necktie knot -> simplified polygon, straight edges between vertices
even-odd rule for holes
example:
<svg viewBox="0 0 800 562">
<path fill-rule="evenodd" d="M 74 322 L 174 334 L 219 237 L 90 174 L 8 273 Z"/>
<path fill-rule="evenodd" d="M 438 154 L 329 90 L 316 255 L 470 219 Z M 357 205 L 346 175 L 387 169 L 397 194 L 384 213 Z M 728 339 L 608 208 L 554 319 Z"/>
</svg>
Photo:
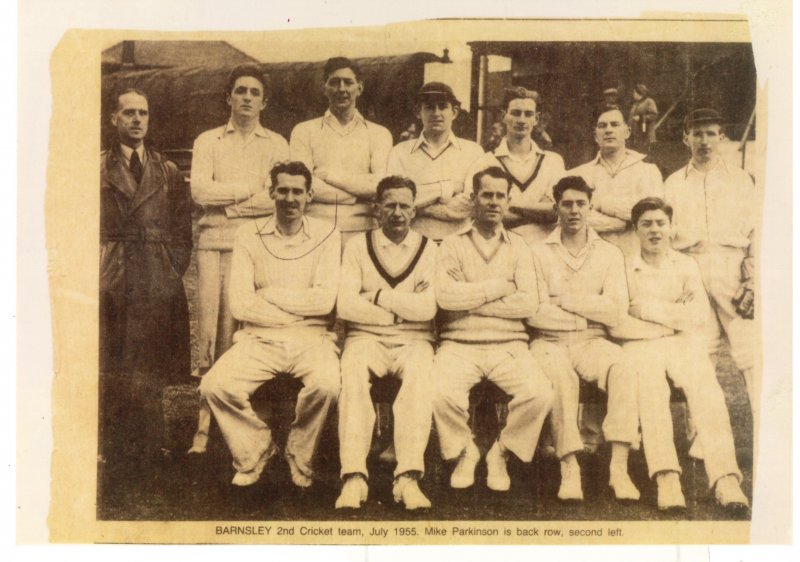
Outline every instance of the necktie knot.
<svg viewBox="0 0 800 562">
<path fill-rule="evenodd" d="M 138 185 L 140 183 L 143 175 L 143 166 L 140 158 L 138 152 L 134 150 L 131 155 L 130 162 L 130 169 Z"/>
</svg>

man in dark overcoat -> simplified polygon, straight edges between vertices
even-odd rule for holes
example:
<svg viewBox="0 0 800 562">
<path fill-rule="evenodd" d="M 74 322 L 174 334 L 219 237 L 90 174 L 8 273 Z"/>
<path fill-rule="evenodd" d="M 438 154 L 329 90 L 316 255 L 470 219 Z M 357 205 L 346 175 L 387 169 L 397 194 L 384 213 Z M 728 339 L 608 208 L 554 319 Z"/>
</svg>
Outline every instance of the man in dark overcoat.
<svg viewBox="0 0 800 562">
<path fill-rule="evenodd" d="M 190 192 L 176 165 L 143 143 L 148 131 L 149 112 L 148 99 L 144 93 L 130 88 L 120 94 L 110 121 L 117 131 L 117 140 L 101 157 L 100 270 L 100 367 L 101 411 L 100 440 L 101 454 L 119 454 L 151 459 L 163 451 L 164 443 L 162 401 L 164 388 L 188 377 L 190 368 L 189 315 L 182 277 L 189 264 L 192 245 Z"/>
</svg>

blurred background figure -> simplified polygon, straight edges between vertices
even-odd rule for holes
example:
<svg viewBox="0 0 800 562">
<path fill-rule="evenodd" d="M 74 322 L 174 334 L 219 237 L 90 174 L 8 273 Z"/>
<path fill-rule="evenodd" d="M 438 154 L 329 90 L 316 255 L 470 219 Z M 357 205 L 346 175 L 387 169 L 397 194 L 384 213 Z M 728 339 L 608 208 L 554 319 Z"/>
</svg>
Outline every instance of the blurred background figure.
<svg viewBox="0 0 800 562">
<path fill-rule="evenodd" d="M 619 105 L 619 92 L 618 88 L 614 87 L 610 87 L 603 91 L 603 100 L 602 105 L 606 107 Z"/>
<path fill-rule="evenodd" d="M 632 93 L 633 101 L 629 115 L 628 124 L 631 130 L 631 135 L 628 145 L 634 150 L 647 154 L 651 143 L 655 142 L 655 125 L 658 118 L 658 111 L 657 106 L 648 89 L 645 85 L 640 83 L 635 86 Z"/>
<path fill-rule="evenodd" d="M 498 147 L 505 134 L 505 127 L 501 121 L 498 121 L 492 124 L 488 132 L 488 135 L 483 144 L 483 147 L 486 152 L 492 152 Z"/>
</svg>

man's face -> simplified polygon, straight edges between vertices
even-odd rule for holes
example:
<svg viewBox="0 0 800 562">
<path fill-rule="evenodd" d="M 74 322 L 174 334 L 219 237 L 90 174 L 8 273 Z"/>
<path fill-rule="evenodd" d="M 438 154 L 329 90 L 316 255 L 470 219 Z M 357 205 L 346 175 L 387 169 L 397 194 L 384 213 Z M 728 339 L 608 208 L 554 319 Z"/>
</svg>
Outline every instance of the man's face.
<svg viewBox="0 0 800 562">
<path fill-rule="evenodd" d="M 312 200 L 312 194 L 303 175 L 292 175 L 284 173 L 277 174 L 277 183 L 270 188 L 270 197 L 275 200 L 276 213 L 279 219 L 286 220 L 294 220 L 302 217 L 307 204 Z"/>
<path fill-rule="evenodd" d="M 642 214 L 638 220 L 635 226 L 636 233 L 639 239 L 642 251 L 649 253 L 661 253 L 667 250 L 670 245 L 670 236 L 671 222 L 668 216 L 664 211 L 659 209 L 647 211 Z"/>
<path fill-rule="evenodd" d="M 719 124 L 700 124 L 692 127 L 689 133 L 684 134 L 684 142 L 690 149 L 692 153 L 692 157 L 695 162 L 702 163 L 709 162 L 717 156 L 719 144 L 723 137 Z"/>
<path fill-rule="evenodd" d="M 452 124 L 458 113 L 458 109 L 453 106 L 451 102 L 441 98 L 433 98 L 421 100 L 418 116 L 422 122 L 423 126 L 423 132 L 429 135 L 435 135 L 449 133 L 452 127 Z"/>
<path fill-rule="evenodd" d="M 244 76 L 237 79 L 227 97 L 227 102 L 231 109 L 232 116 L 246 118 L 257 118 L 262 110 L 266 107 L 266 100 L 264 96 L 264 91 L 262 83 L 254 77 L 248 76 Z"/>
<path fill-rule="evenodd" d="M 384 192 L 382 198 L 377 204 L 377 209 L 378 219 L 385 234 L 400 237 L 406 235 L 410 227 L 411 222 L 415 215 L 414 198 L 410 189 L 403 187 L 399 187 L 390 189 Z"/>
<path fill-rule="evenodd" d="M 575 234 L 582 231 L 586 226 L 588 217 L 592 206 L 588 194 L 580 190 L 567 189 L 563 194 L 561 199 L 557 204 L 556 209 L 562 229 L 571 234 Z"/>
<path fill-rule="evenodd" d="M 630 137 L 630 131 L 621 112 L 615 109 L 602 113 L 598 118 L 595 129 L 595 139 L 598 145 L 602 149 L 609 149 L 624 148 L 626 140 Z"/>
<path fill-rule="evenodd" d="M 329 108 L 335 112 L 343 112 L 355 108 L 356 101 L 363 91 L 363 83 L 359 82 L 354 72 L 351 68 L 342 68 L 335 71 L 329 75 L 324 85 L 324 94 L 328 100 Z"/>
<path fill-rule="evenodd" d="M 536 109 L 536 103 L 533 99 L 525 98 L 518 98 L 510 101 L 503 119 L 508 136 L 523 139 L 531 136 L 534 128 L 538 121 L 538 115 Z"/>
<path fill-rule="evenodd" d="M 508 180 L 501 178 L 497 178 L 487 175 L 483 175 L 480 181 L 480 188 L 476 194 L 474 191 L 472 196 L 474 203 L 475 217 L 475 221 L 480 224 L 489 225 L 498 225 L 502 223 L 502 220 L 509 207 L 508 193 L 509 187 Z"/>
<path fill-rule="evenodd" d="M 135 148 L 141 144 L 147 133 L 149 121 L 148 101 L 142 96 L 133 92 L 129 92 L 120 96 L 118 100 L 118 108 L 111 118 L 112 123 L 117 129 L 118 133 L 118 137 L 121 143 Z"/>
</svg>

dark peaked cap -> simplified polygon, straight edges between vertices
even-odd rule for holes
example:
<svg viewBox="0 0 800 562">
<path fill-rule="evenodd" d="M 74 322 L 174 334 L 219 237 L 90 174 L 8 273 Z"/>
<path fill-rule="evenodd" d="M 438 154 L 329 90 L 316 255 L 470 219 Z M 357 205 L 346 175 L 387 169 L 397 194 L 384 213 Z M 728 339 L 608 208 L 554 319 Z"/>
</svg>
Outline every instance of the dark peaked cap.
<svg viewBox="0 0 800 562">
<path fill-rule="evenodd" d="M 722 124 L 722 119 L 720 115 L 716 110 L 709 108 L 702 108 L 691 111 L 684 120 L 684 130 L 688 132 L 694 125 L 711 124 Z"/>
<path fill-rule="evenodd" d="M 460 102 L 455 96 L 451 87 L 441 82 L 428 82 L 421 87 L 417 95 L 418 102 L 429 98 L 444 98 L 455 106 L 461 106 Z"/>
</svg>

